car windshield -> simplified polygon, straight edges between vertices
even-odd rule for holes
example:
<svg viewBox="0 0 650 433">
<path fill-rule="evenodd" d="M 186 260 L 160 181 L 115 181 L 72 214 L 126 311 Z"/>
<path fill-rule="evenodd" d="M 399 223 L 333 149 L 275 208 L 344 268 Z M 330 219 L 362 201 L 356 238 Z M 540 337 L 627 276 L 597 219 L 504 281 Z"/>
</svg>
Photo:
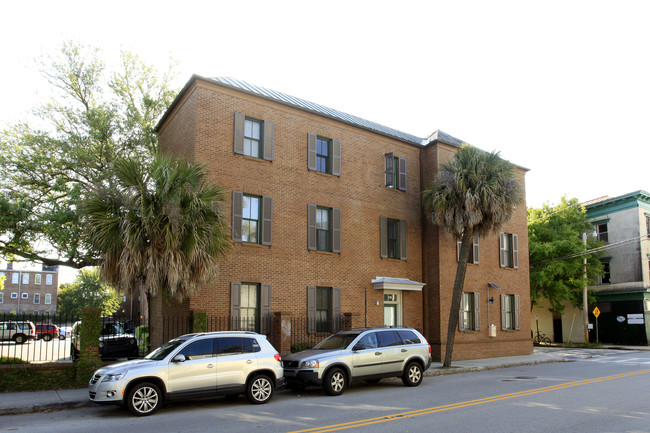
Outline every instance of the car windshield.
<svg viewBox="0 0 650 433">
<path fill-rule="evenodd" d="M 182 344 L 188 340 L 180 337 L 175 339 L 171 340 L 150 353 L 144 359 L 157 360 L 162 360 L 178 347 Z"/>
<path fill-rule="evenodd" d="M 117 335 L 124 334 L 125 332 L 123 328 L 120 324 L 116 323 L 105 323 L 102 328 L 101 333 L 102 336 L 111 335 Z"/>
<path fill-rule="evenodd" d="M 344 349 L 349 346 L 351 342 L 360 335 L 357 333 L 345 333 L 343 334 L 335 334 L 329 337 L 325 340 L 318 344 L 313 348 L 316 350 L 337 350 Z"/>
</svg>

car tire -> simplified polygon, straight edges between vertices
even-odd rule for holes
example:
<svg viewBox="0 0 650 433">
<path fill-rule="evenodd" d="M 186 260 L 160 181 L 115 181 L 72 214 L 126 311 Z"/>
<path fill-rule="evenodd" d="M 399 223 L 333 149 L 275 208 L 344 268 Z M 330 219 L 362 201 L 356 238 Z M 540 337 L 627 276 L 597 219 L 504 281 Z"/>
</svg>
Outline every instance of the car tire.
<svg viewBox="0 0 650 433">
<path fill-rule="evenodd" d="M 402 381 L 406 387 L 407 386 L 411 387 L 418 386 L 422 381 L 423 377 L 423 373 L 422 368 L 420 364 L 414 361 L 409 362 L 404 370 L 402 377 Z"/>
<path fill-rule="evenodd" d="M 328 371 L 325 375 L 323 383 L 323 386 L 326 393 L 331 396 L 336 396 L 341 395 L 344 391 L 346 387 L 347 383 L 347 378 L 343 370 L 339 368 L 333 368 Z"/>
<path fill-rule="evenodd" d="M 58 340 L 65 340 L 66 338 L 67 337 L 63 334 L 59 334 L 58 338 L 60 339 Z"/>
<path fill-rule="evenodd" d="M 136 416 L 147 416 L 152 414 L 158 410 L 162 402 L 162 395 L 160 390 L 154 383 L 144 382 L 136 385 L 129 391 L 126 403 L 129 411 Z"/>
<path fill-rule="evenodd" d="M 25 343 L 26 339 L 26 336 L 23 334 L 15 334 L 13 338 L 13 339 L 16 344 L 21 344 Z"/>
<path fill-rule="evenodd" d="M 249 401 L 253 404 L 264 404 L 272 397 L 274 389 L 271 379 L 265 375 L 256 375 L 249 380 L 246 390 L 246 395 Z"/>
<path fill-rule="evenodd" d="M 41 338 L 43 339 L 41 340 L 48 342 L 52 340 L 53 338 L 54 337 L 50 334 L 43 334 Z"/>
<path fill-rule="evenodd" d="M 74 344 L 71 343 L 70 345 L 70 349 L 71 359 L 74 361 L 78 360 L 80 356 L 80 353 L 74 345 Z"/>
</svg>

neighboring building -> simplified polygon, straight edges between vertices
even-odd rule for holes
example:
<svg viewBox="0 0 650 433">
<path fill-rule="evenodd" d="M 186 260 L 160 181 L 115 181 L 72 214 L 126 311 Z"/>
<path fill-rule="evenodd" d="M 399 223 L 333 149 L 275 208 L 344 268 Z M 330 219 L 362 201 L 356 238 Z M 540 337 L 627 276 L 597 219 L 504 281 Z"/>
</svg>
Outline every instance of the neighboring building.
<svg viewBox="0 0 650 433">
<path fill-rule="evenodd" d="M 606 243 L 600 258 L 604 267 L 604 275 L 598 279 L 598 284 L 587 288 L 596 298 L 596 304 L 588 306 L 589 316 L 589 340 L 607 343 L 633 345 L 647 345 L 650 339 L 650 193 L 643 191 L 639 191 L 617 197 L 605 196 L 582 203 L 587 212 L 587 219 L 595 226 L 591 235 Z M 583 311 L 566 303 L 563 315 L 554 315 L 548 311 L 548 303 L 544 302 L 534 308 L 532 318 L 532 328 L 550 337 L 555 343 L 584 342 Z M 597 320 L 593 313 L 596 306 L 600 313 Z"/>
<path fill-rule="evenodd" d="M 597 301 L 595 306 L 590 306 L 590 322 L 595 324 L 596 320 L 593 314 L 594 307 L 598 307 L 600 314 L 598 318 L 598 341 L 607 343 L 639 345 L 648 345 L 650 330 L 650 193 L 643 191 L 638 191 L 617 197 L 606 197 L 584 203 L 589 221 L 594 224 L 595 237 L 609 245 L 600 259 L 604 267 L 604 275 L 599 278 L 599 284 L 588 288 L 596 295 Z M 596 341 L 595 328 L 590 334 L 590 341 Z"/>
<path fill-rule="evenodd" d="M 58 289 L 58 267 L 42 267 L 42 271 L 26 270 L 15 270 L 10 262 L 5 270 L 0 270 L 0 276 L 5 276 L 4 289 L 0 291 L 0 314 L 23 314 L 52 316 L 56 314 Z"/>
<path fill-rule="evenodd" d="M 423 329 L 432 346 L 434 359 L 443 359 L 448 316 L 457 263 L 457 242 L 424 216 L 421 193 L 430 186 L 439 167 L 451 158 L 462 142 L 440 131 L 424 139 L 284 94 L 231 79 L 192 77 L 172 104 L 157 127 L 162 152 L 206 165 L 210 178 L 225 188 L 234 248 L 221 260 L 219 281 L 182 304 L 167 308 L 166 315 L 200 313 L 231 318 L 240 327 L 268 333 L 271 323 L 286 323 L 289 318 L 309 318 L 309 333 L 324 333 L 334 331 L 340 318 L 348 326 L 383 325 L 405 325 Z M 472 264 L 468 266 L 460 325 L 454 356 L 454 360 L 531 353 L 528 254 L 526 207 L 523 202 L 500 234 L 475 241 Z M 523 192 L 525 169 L 517 168 Z M 272 339 L 281 352 L 287 352 L 285 344 Z"/>
</svg>

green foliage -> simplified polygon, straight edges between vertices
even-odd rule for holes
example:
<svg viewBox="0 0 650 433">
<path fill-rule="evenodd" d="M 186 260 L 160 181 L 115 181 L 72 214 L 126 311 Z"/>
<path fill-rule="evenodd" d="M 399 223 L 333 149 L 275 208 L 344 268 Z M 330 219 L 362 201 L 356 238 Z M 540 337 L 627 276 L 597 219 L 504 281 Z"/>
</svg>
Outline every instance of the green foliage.
<svg viewBox="0 0 650 433">
<path fill-rule="evenodd" d="M 295 353 L 313 348 L 314 347 L 316 343 L 312 341 L 310 342 L 303 342 L 297 343 L 292 345 L 290 349 L 291 353 Z"/>
<path fill-rule="evenodd" d="M 101 332 L 101 310 L 97 308 L 85 308 L 82 312 L 81 319 L 81 323 L 79 327 L 79 337 L 81 342 L 80 351 L 81 358 L 87 357 L 89 358 L 98 357 L 97 349 Z"/>
<path fill-rule="evenodd" d="M 193 333 L 202 332 L 207 332 L 207 313 L 194 313 L 191 317 L 191 328 Z"/>
<path fill-rule="evenodd" d="M 135 328 L 135 336 L 139 344 L 139 350 L 141 354 L 148 353 L 149 349 L 150 341 L 149 327 L 146 325 L 141 325 Z"/>
<path fill-rule="evenodd" d="M 72 318 L 80 317 L 84 308 L 99 308 L 104 316 L 113 314 L 120 308 L 121 302 L 121 296 L 116 289 L 101 281 L 99 269 L 93 268 L 81 270 L 77 275 L 73 283 L 61 284 L 59 292 L 57 304 L 58 314 Z"/>
<path fill-rule="evenodd" d="M 562 197 L 559 205 L 546 204 L 540 209 L 528 208 L 528 227 L 530 260 L 531 302 L 534 306 L 542 298 L 546 298 L 550 303 L 550 312 L 563 313 L 564 303 L 568 301 L 575 307 L 582 307 L 584 286 L 593 283 L 593 278 L 602 273 L 602 266 L 595 254 L 581 255 L 587 250 L 601 245 L 592 237 L 588 237 L 586 246 L 583 239 L 583 234 L 593 232 L 593 226 L 587 222 L 585 209 L 580 205 L 577 199 L 569 199 Z M 584 277 L 584 258 L 587 258 L 587 269 L 588 281 Z"/>
<path fill-rule="evenodd" d="M 27 365 L 5 365 L 0 368 L 0 392 L 13 392 L 24 391 L 47 390 L 66 389 L 87 386 L 90 375 L 84 383 L 77 385 L 76 381 L 77 375 L 77 367 L 73 364 L 29 364 Z"/>
<path fill-rule="evenodd" d="M 156 123 L 177 92 L 169 87 L 173 74 L 172 69 L 161 75 L 133 54 L 123 51 L 119 70 L 107 72 L 98 50 L 68 42 L 63 45 L 59 54 L 41 61 L 41 71 L 55 92 L 52 100 L 34 109 L 36 124 L 20 123 L 0 132 L 0 254 L 6 256 L 14 254 L 50 265 L 57 264 L 80 268 L 98 263 L 99 255 L 92 247 L 87 226 L 82 223 L 78 207 L 87 193 L 97 185 L 112 183 L 111 163 L 118 156 L 143 162 L 151 160 L 157 151 L 157 137 L 154 130 Z"/>
<path fill-rule="evenodd" d="M 19 358 L 11 357 L 0 357 L 0 365 L 15 364 L 28 364 L 28 362 L 23 360 Z"/>
</svg>

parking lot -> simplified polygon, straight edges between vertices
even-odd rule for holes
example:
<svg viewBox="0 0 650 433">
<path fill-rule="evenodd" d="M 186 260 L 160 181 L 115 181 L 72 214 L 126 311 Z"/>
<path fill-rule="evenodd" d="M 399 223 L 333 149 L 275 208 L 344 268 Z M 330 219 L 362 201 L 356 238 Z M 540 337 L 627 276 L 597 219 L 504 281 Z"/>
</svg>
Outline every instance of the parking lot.
<svg viewBox="0 0 650 433">
<path fill-rule="evenodd" d="M 29 340 L 23 344 L 17 344 L 12 341 L 0 341 L 0 357 L 5 358 L 18 358 L 31 363 L 71 361 L 70 348 L 70 337 L 63 340 L 56 338 L 50 341 L 38 340 Z"/>
</svg>

